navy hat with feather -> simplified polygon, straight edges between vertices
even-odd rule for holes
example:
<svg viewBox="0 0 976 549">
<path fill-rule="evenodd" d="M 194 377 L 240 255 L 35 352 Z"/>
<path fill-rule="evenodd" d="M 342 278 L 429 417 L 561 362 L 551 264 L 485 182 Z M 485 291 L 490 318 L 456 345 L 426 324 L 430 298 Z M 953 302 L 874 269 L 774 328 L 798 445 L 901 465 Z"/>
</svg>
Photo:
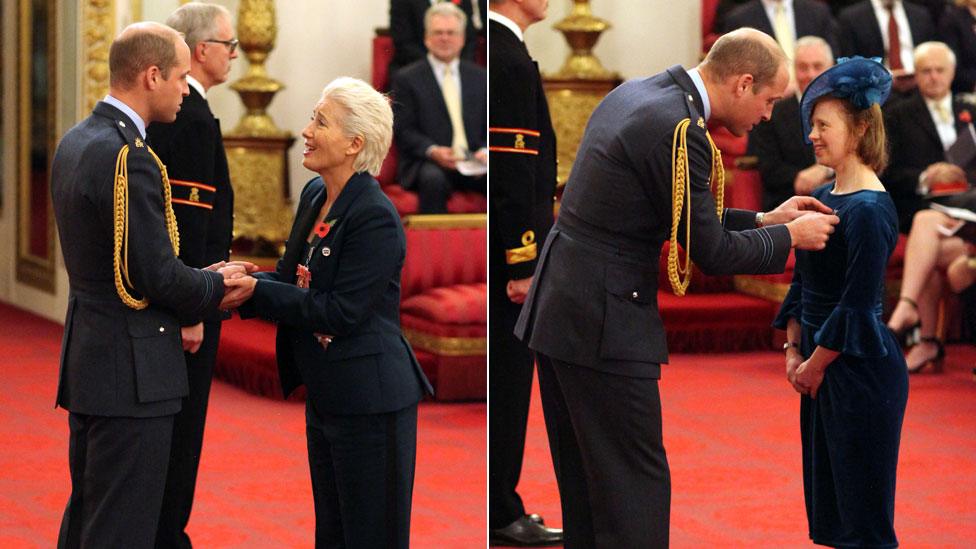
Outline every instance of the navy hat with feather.
<svg viewBox="0 0 976 549">
<path fill-rule="evenodd" d="M 862 110 L 870 108 L 874 104 L 883 104 L 891 93 L 892 77 L 888 69 L 883 66 L 878 58 L 866 58 L 855 56 L 850 58 L 840 58 L 835 65 L 818 76 L 808 85 L 801 99 L 801 120 L 806 143 L 810 144 L 811 120 L 813 108 L 818 99 L 826 95 L 849 100 L 856 108 Z"/>
</svg>

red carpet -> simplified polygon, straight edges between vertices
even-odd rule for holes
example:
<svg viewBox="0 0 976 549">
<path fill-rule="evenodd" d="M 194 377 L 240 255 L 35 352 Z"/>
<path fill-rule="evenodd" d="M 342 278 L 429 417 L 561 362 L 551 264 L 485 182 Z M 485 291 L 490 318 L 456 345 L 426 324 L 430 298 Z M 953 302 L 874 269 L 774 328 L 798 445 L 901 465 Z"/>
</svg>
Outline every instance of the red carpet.
<svg viewBox="0 0 976 549">
<path fill-rule="evenodd" d="M 214 381 L 197 494 L 188 533 L 200 548 L 245 548 L 312 547 L 314 519 L 305 450 L 303 405 L 251 395 L 223 382 Z M 0 303 L 0 350 L 4 357 L 0 370 L 3 386 L 0 403 L 0 548 L 47 548 L 55 545 L 59 523 L 70 489 L 67 464 L 67 412 L 54 408 L 61 327 Z M 486 452 L 485 404 L 421 404 L 411 547 L 426 548 L 480 547 L 485 546 Z"/>
<path fill-rule="evenodd" d="M 661 386 L 664 421 L 664 440 L 672 473 L 672 548 L 778 548 L 813 547 L 807 539 L 801 480 L 799 429 L 799 397 L 786 382 L 780 353 L 756 352 L 730 355 L 672 355 L 672 364 L 665 366 Z M 899 462 L 895 525 L 903 548 L 976 548 L 976 384 L 969 372 L 976 363 L 976 347 L 955 344 L 948 349 L 949 370 L 946 374 L 912 376 Z M 531 410 L 527 452 L 520 491 L 528 511 L 542 514 L 550 525 L 562 525 L 537 388 Z"/>
</svg>

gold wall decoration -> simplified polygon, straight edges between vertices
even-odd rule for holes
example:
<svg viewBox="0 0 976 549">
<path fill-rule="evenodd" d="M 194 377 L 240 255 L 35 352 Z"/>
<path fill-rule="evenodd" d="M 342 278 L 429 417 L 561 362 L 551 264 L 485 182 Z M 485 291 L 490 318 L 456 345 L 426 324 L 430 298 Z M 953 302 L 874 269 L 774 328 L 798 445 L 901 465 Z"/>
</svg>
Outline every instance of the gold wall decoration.
<svg viewBox="0 0 976 549">
<path fill-rule="evenodd" d="M 560 188 L 568 180 L 583 132 L 592 111 L 607 93 L 622 82 L 619 75 L 604 68 L 592 51 L 602 32 L 610 28 L 609 22 L 592 15 L 588 0 L 572 0 L 574 5 L 570 14 L 553 27 L 563 33 L 572 50 L 561 69 L 555 73 L 544 77 L 544 86 L 557 139 L 557 181 Z"/>
<path fill-rule="evenodd" d="M 82 41 L 83 55 L 82 86 L 84 102 L 81 111 L 86 116 L 109 91 L 109 49 L 115 35 L 116 8 L 114 0 L 89 0 L 83 3 L 82 18 Z"/>
<path fill-rule="evenodd" d="M 278 128 L 266 111 L 275 94 L 284 88 L 283 84 L 268 76 L 264 64 L 274 45 L 277 31 L 274 0 L 241 0 L 237 23 L 238 38 L 250 65 L 245 76 L 231 85 L 232 89 L 238 92 L 245 106 L 246 112 L 236 127 L 224 137 L 231 179 L 235 189 L 235 254 L 278 256 L 290 229 L 292 214 L 289 202 L 287 153 L 295 138 L 288 132 Z"/>
<path fill-rule="evenodd" d="M 18 51 L 17 94 L 18 114 L 17 151 L 17 243 L 16 276 L 18 281 L 51 293 L 55 292 L 55 227 L 49 187 L 49 169 L 54 149 L 58 93 L 57 70 L 57 46 L 59 42 L 57 34 L 58 10 L 55 0 L 19 0 L 18 5 Z"/>
</svg>

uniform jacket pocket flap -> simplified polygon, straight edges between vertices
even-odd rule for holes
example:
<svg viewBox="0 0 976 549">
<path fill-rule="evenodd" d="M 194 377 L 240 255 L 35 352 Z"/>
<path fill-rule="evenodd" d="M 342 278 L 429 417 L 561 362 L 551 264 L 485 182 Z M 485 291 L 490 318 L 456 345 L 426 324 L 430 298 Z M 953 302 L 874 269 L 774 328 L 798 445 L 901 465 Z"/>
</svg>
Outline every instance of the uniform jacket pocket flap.
<svg viewBox="0 0 976 549">
<path fill-rule="evenodd" d="M 342 337 L 336 337 L 329 345 L 327 349 L 327 358 L 331 360 L 341 360 L 356 357 L 378 354 L 383 351 L 382 341 L 379 334 L 359 334 L 355 335 Z"/>
<path fill-rule="evenodd" d="M 656 272 L 644 271 L 637 267 L 613 264 L 609 264 L 606 269 L 605 282 L 605 289 L 612 294 L 633 301 L 643 303 L 652 303 L 656 301 Z"/>
<path fill-rule="evenodd" d="M 179 334 L 179 325 L 174 318 L 167 318 L 154 313 L 154 311 L 138 311 L 127 314 L 128 334 L 134 338 L 141 338 L 161 336 L 165 336 L 175 333 Z"/>
</svg>

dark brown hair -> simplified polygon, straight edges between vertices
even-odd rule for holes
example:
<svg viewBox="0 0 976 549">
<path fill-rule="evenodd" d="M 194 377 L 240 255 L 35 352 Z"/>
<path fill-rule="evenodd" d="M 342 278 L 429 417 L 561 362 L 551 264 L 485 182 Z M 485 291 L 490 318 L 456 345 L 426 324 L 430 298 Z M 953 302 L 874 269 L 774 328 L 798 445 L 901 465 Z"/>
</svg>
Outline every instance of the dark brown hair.
<svg viewBox="0 0 976 549">
<path fill-rule="evenodd" d="M 849 100 L 826 95 L 818 99 L 814 105 L 813 113 L 816 109 L 816 106 L 825 100 L 834 100 L 840 105 L 848 130 L 850 138 L 857 143 L 855 151 L 861 161 L 876 173 L 881 173 L 888 165 L 888 155 L 886 134 L 881 107 L 877 104 L 873 104 L 869 109 L 857 109 Z M 863 134 L 859 135 L 860 128 L 864 128 Z"/>
</svg>

